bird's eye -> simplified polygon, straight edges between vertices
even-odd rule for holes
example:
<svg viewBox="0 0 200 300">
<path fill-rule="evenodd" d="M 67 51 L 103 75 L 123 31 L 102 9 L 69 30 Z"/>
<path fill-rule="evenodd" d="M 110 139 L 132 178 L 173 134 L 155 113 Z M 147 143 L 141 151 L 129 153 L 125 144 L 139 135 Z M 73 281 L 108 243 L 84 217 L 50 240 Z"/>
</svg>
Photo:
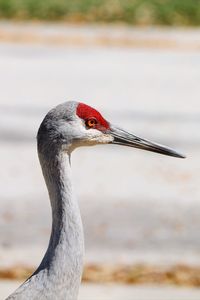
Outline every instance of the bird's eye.
<svg viewBox="0 0 200 300">
<path fill-rule="evenodd" d="M 94 128 L 98 123 L 97 119 L 95 118 L 90 118 L 86 120 L 86 123 L 85 123 L 88 128 Z"/>
</svg>

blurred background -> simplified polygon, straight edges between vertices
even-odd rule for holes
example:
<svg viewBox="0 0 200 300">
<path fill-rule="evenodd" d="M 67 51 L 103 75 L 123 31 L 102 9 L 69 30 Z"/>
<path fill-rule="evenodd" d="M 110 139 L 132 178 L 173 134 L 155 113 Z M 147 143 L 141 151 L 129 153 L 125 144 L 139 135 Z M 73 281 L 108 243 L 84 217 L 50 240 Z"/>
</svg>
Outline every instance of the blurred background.
<svg viewBox="0 0 200 300">
<path fill-rule="evenodd" d="M 106 119 L 139 135 L 174 148 L 187 155 L 187 159 L 183 160 L 111 145 L 76 150 L 72 158 L 74 183 L 79 200 L 84 225 L 86 250 L 84 275 L 79 299 L 107 300 L 124 298 L 128 300 L 185 300 L 200 299 L 200 190 L 199 186 L 200 170 L 200 20 L 200 0 L 110 0 L 106 1 L 90 0 L 0 0 L 0 167 L 0 300 L 4 298 L 22 282 L 40 262 L 47 247 L 51 228 L 51 212 L 47 193 L 37 157 L 36 142 L 37 129 L 48 110 L 60 103 L 69 100 L 82 101 L 100 110 Z"/>
</svg>

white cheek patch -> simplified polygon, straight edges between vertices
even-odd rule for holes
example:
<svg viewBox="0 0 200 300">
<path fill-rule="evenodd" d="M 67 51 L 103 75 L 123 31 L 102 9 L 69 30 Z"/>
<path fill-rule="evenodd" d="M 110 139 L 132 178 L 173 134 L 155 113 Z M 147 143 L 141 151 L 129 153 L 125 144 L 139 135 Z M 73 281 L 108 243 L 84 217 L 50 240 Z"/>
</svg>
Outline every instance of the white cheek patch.
<svg viewBox="0 0 200 300">
<path fill-rule="evenodd" d="M 103 134 L 97 138 L 96 141 L 100 144 L 106 144 L 111 142 L 115 139 L 110 135 L 106 134 Z"/>
<path fill-rule="evenodd" d="M 107 144 L 113 141 L 113 137 L 111 135 L 107 134 L 105 134 L 95 129 L 90 129 L 89 131 L 88 129 L 87 139 L 85 140 L 86 144 L 90 145 L 103 144 Z"/>
</svg>

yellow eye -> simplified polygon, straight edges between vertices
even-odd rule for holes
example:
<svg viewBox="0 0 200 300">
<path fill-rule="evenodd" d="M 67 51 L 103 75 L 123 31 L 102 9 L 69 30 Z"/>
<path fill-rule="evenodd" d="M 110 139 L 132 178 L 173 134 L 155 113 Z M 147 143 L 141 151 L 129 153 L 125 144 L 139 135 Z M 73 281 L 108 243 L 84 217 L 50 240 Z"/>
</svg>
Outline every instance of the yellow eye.
<svg viewBox="0 0 200 300">
<path fill-rule="evenodd" d="M 89 128 L 94 128 L 97 124 L 98 123 L 96 119 L 97 118 L 91 118 L 87 120 L 86 121 L 86 126 Z"/>
</svg>

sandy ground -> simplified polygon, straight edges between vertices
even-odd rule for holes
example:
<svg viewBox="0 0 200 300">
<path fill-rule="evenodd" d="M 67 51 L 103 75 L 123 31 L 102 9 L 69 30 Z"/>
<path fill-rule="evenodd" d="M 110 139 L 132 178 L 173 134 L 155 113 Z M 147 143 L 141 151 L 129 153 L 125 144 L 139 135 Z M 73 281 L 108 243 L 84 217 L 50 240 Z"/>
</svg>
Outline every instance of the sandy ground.
<svg viewBox="0 0 200 300">
<path fill-rule="evenodd" d="M 130 300 L 178 300 L 199 300 L 200 294 L 200 290 L 196 289 L 182 288 L 155 286 L 136 286 L 114 285 L 113 284 L 107 285 L 103 285 L 83 284 L 80 289 L 80 294 L 78 300 L 119 300 L 123 299 Z M 0 281 L 0 300 L 2 300 L 18 287 L 19 283 L 18 282 Z"/>
<path fill-rule="evenodd" d="M 102 24 L 93 26 L 84 24 L 80 25 L 76 24 L 53 23 L 47 24 L 40 22 L 12 22 L 0 21 L 0 41 L 3 42 L 30 43 L 53 45 L 64 45 L 68 46 L 72 45 L 81 46 L 106 46 L 139 48 L 143 47 L 147 48 L 164 49 L 171 49 L 181 51 L 199 51 L 200 47 L 200 32 L 199 28 L 192 28 L 154 27 L 134 27 L 120 24 L 110 25 Z"/>
</svg>

